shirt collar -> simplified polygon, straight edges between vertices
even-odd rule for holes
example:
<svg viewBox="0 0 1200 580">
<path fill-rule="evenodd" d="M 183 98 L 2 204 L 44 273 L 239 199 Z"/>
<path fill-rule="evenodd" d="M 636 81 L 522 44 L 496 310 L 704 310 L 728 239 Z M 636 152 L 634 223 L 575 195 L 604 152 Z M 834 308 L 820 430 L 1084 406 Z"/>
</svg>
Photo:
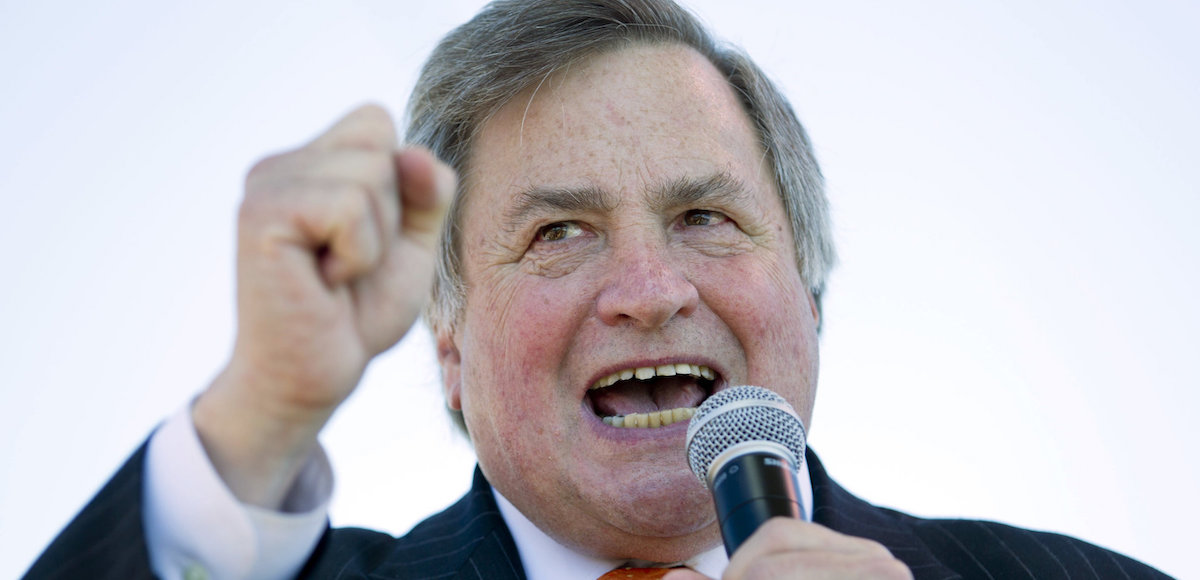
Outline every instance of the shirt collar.
<svg viewBox="0 0 1200 580">
<path fill-rule="evenodd" d="M 537 527 L 493 487 L 492 493 L 517 547 L 528 580 L 594 580 L 609 571 L 626 564 L 627 560 L 611 560 L 580 554 L 560 544 Z M 712 578 L 720 578 L 728 562 L 724 547 L 720 545 L 687 560 L 684 564 Z M 807 462 L 802 462 L 798 480 L 805 519 L 811 522 L 813 510 L 813 495 Z"/>
</svg>

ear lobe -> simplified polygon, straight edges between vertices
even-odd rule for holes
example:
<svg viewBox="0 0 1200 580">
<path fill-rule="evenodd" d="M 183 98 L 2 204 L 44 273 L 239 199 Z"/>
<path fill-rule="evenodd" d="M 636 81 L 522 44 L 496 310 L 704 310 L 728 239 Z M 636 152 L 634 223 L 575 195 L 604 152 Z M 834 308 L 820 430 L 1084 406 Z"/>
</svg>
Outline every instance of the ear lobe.
<svg viewBox="0 0 1200 580">
<path fill-rule="evenodd" d="M 442 384 L 446 403 L 449 408 L 456 411 L 462 411 L 461 374 L 461 355 L 451 332 L 443 330 L 437 333 L 436 345 L 438 362 L 441 368 Z"/>
</svg>

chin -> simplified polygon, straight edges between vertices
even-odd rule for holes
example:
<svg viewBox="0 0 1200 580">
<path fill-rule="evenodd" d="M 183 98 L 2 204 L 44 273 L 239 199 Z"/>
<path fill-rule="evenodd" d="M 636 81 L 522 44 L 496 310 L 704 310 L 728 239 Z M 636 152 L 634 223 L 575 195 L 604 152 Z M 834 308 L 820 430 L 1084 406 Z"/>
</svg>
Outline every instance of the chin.
<svg viewBox="0 0 1200 580">
<path fill-rule="evenodd" d="M 651 476 L 636 477 L 617 490 L 613 490 L 602 501 L 613 507 L 609 510 L 610 521 L 618 528 L 632 536 L 666 539 L 683 536 L 691 536 L 711 527 L 715 529 L 715 511 L 711 496 L 690 471 L 670 473 L 661 473 Z"/>
<path fill-rule="evenodd" d="M 583 549 L 597 552 L 598 556 L 616 559 L 635 559 L 656 562 L 675 562 L 685 560 L 720 544 L 722 538 L 714 515 L 699 515 L 700 511 L 713 511 L 710 498 L 704 498 L 703 510 L 692 509 L 685 519 L 677 519 L 665 511 L 645 508 L 625 522 L 629 529 L 602 539 L 594 539 Z"/>
</svg>

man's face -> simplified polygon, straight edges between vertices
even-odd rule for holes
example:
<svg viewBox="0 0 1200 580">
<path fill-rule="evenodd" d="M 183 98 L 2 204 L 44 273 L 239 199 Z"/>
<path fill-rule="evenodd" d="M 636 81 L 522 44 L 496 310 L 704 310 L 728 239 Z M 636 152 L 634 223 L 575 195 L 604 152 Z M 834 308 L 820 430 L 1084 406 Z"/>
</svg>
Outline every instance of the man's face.
<svg viewBox="0 0 1200 580">
<path fill-rule="evenodd" d="M 797 270 L 791 232 L 756 134 L 729 86 L 703 56 L 683 47 L 637 45 L 575 64 L 513 100 L 481 128 L 464 180 L 470 192 L 461 235 L 467 296 L 465 313 L 454 334 L 438 336 L 449 404 L 463 411 L 482 469 L 496 488 L 536 524 L 564 544 L 593 554 L 667 561 L 682 559 L 720 542 L 709 494 L 685 465 L 686 420 L 654 429 L 609 426 L 602 417 L 623 416 L 625 422 L 654 424 L 656 419 L 687 415 L 672 409 L 695 407 L 715 389 L 738 384 L 764 385 L 785 395 L 808 424 L 817 376 L 816 312 Z M 668 364 L 679 374 L 638 380 L 636 369 L 661 368 Z"/>
</svg>

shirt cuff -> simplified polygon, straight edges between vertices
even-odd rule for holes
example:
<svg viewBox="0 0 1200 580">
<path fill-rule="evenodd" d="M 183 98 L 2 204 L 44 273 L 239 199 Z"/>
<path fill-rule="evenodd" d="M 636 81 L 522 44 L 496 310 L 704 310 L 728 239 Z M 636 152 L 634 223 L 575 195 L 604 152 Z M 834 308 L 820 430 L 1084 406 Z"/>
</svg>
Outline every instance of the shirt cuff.
<svg viewBox="0 0 1200 580">
<path fill-rule="evenodd" d="M 284 501 L 282 511 L 274 511 L 241 503 L 226 486 L 209 459 L 192 423 L 190 410 L 187 406 L 167 420 L 151 437 L 144 467 L 143 514 L 151 565 L 157 576 L 168 580 L 194 577 L 276 579 L 293 578 L 305 564 L 327 526 L 327 512 L 333 484 L 332 470 L 324 450 L 318 447 L 308 459 Z"/>
</svg>

